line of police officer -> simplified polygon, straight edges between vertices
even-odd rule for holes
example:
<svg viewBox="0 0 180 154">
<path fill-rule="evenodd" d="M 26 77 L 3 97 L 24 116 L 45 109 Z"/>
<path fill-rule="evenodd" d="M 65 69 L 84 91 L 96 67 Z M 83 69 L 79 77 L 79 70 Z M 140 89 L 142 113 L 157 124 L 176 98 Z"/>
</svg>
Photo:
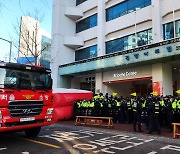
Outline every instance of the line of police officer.
<svg viewBox="0 0 180 154">
<path fill-rule="evenodd" d="M 91 100 L 87 101 L 85 99 L 83 100 L 77 101 L 74 105 L 74 107 L 75 115 L 98 116 L 108 116 L 113 117 L 113 120 L 116 124 L 116 122 L 123 123 L 132 123 L 134 131 L 137 131 L 136 127 L 137 127 L 139 132 L 142 132 L 141 128 L 141 124 L 144 123 L 146 124 L 148 131 L 150 135 L 155 129 L 160 135 L 161 131 L 161 126 L 165 126 L 169 128 L 170 131 L 172 131 L 172 122 L 180 122 L 180 97 L 176 96 L 177 97 L 169 96 L 164 97 L 162 96 L 152 96 L 152 95 L 145 97 L 128 97 L 124 98 L 122 97 L 118 97 L 111 95 L 109 98 L 108 93 L 104 96 L 101 92 L 100 94 L 94 96 Z"/>
</svg>

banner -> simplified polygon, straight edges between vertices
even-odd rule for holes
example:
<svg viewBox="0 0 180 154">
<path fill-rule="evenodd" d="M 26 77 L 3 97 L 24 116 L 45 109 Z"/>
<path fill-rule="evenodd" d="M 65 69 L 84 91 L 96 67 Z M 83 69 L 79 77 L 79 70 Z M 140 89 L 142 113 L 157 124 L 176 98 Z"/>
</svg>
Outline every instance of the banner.
<svg viewBox="0 0 180 154">
<path fill-rule="evenodd" d="M 152 84 L 153 88 L 153 92 L 157 93 L 154 95 L 163 95 L 163 88 L 161 82 L 153 82 Z"/>
</svg>

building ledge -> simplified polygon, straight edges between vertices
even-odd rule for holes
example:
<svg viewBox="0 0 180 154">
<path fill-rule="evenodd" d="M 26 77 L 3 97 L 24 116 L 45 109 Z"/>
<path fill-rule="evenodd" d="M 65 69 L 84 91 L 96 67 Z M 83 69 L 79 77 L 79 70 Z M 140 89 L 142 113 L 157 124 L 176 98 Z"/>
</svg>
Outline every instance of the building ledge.
<svg viewBox="0 0 180 154">
<path fill-rule="evenodd" d="M 73 49 L 76 49 L 83 46 L 84 44 L 82 37 L 70 36 L 65 36 L 64 39 L 64 45 Z"/>
<path fill-rule="evenodd" d="M 74 20 L 76 20 L 82 17 L 83 17 L 83 13 L 81 9 L 79 8 L 70 7 L 66 7 L 65 10 L 65 15 L 70 18 Z"/>
</svg>

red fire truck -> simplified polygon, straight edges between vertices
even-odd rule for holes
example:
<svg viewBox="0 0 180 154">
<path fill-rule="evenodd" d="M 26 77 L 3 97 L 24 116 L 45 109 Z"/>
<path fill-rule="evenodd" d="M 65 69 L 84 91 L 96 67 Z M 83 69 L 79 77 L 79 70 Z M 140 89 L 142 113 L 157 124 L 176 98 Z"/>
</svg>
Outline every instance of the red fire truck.
<svg viewBox="0 0 180 154">
<path fill-rule="evenodd" d="M 53 111 L 52 104 L 52 87 L 51 70 L 43 68 L 39 66 L 32 66 L 14 63 L 10 63 L 0 62 L 0 132 L 15 131 L 25 131 L 26 136 L 35 136 L 39 134 L 41 127 L 52 124 L 52 115 Z"/>
</svg>

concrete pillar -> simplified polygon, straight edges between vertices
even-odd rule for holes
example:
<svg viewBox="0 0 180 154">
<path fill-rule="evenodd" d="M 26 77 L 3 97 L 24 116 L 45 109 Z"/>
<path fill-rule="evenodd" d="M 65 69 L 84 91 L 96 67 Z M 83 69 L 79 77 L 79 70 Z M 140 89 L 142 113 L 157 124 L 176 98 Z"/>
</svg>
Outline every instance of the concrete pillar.
<svg viewBox="0 0 180 154">
<path fill-rule="evenodd" d="M 98 22 L 97 20 L 98 24 L 98 35 L 97 33 L 98 39 L 97 45 L 98 47 L 98 56 L 101 56 L 105 54 L 105 27 L 106 23 L 105 16 L 105 1 L 103 0 L 98 0 Z"/>
<path fill-rule="evenodd" d="M 157 91 L 160 95 L 173 95 L 173 86 L 172 75 L 172 71 L 171 64 L 167 63 L 160 63 L 156 64 L 153 64 L 152 67 L 152 79 L 153 87 L 153 91 Z"/>
<path fill-rule="evenodd" d="M 95 93 L 100 93 L 100 92 L 104 94 L 105 94 L 105 87 L 103 83 L 103 74 L 101 71 L 100 73 L 96 73 L 96 82 L 95 89 Z"/>
<path fill-rule="evenodd" d="M 152 0 L 152 20 L 153 28 L 152 26 L 153 32 L 153 42 L 156 43 L 162 41 L 163 41 L 163 35 L 162 20 L 162 12 L 161 14 L 162 7 L 161 9 L 162 4 L 162 0 Z"/>
<path fill-rule="evenodd" d="M 53 0 L 53 4 L 52 21 L 52 39 L 51 58 L 51 65 L 53 84 L 53 89 L 58 87 L 64 87 L 64 83 L 62 81 L 61 83 L 62 79 L 59 74 L 59 65 L 75 61 L 74 60 L 74 56 L 75 54 L 74 49 L 69 48 L 64 45 L 64 36 L 73 36 L 75 35 L 75 31 L 76 23 L 71 19 L 64 14 L 66 6 L 67 7 L 75 7 L 75 1 L 69 0 Z M 64 21 L 63 23 L 61 22 Z"/>
</svg>

